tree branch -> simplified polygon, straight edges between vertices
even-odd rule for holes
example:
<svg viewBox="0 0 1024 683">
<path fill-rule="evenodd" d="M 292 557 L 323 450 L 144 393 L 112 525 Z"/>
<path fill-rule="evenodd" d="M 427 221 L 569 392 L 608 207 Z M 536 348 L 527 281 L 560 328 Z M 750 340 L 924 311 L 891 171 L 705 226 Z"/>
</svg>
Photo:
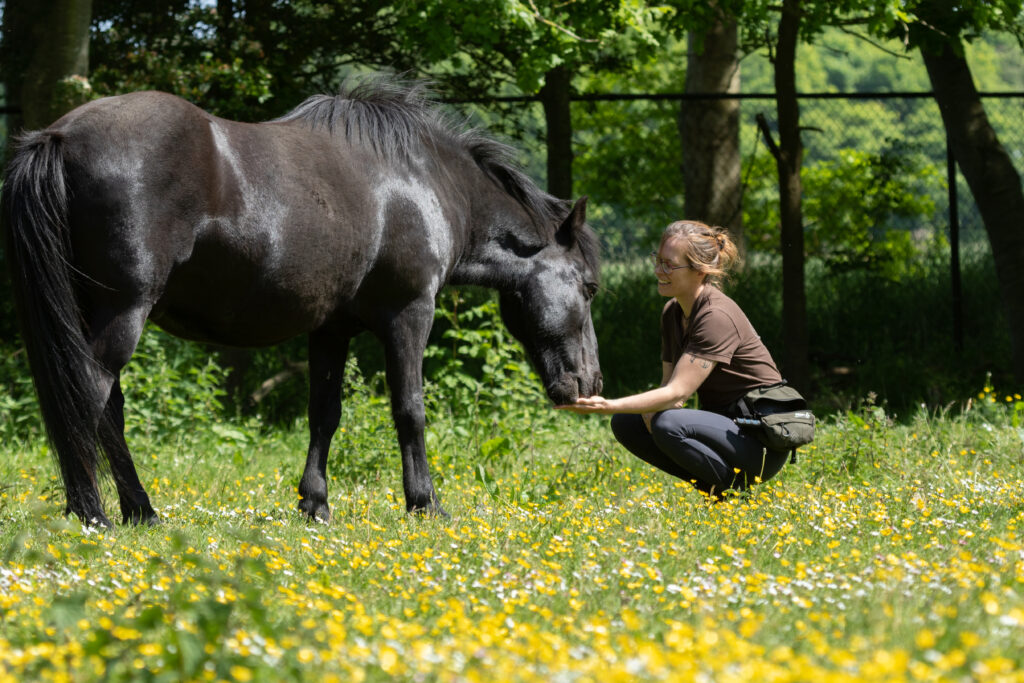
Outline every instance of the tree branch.
<svg viewBox="0 0 1024 683">
<path fill-rule="evenodd" d="M 299 362 L 285 361 L 286 365 L 285 369 L 261 383 L 260 387 L 250 395 L 250 400 L 253 405 L 258 404 L 276 388 L 290 379 L 301 374 L 308 372 L 308 362 Z"/>
<path fill-rule="evenodd" d="M 564 33 L 577 41 L 588 43 L 598 43 L 599 39 L 590 39 L 584 38 L 557 23 L 542 16 L 534 0 L 528 0 L 530 6 L 533 10 L 534 17 L 543 23 L 550 26 L 555 29 Z"/>
<path fill-rule="evenodd" d="M 892 56 L 910 61 L 911 57 L 909 55 L 903 54 L 890 50 L 879 43 L 873 40 L 868 36 L 848 29 L 840 25 L 839 29 L 842 32 L 860 39 L 866 42 L 881 51 Z"/>
<path fill-rule="evenodd" d="M 755 118 L 759 128 L 761 131 L 765 139 L 765 143 L 773 157 L 778 163 L 780 156 L 780 152 L 776 143 L 773 138 L 765 116 L 763 113 L 758 113 Z"/>
</svg>

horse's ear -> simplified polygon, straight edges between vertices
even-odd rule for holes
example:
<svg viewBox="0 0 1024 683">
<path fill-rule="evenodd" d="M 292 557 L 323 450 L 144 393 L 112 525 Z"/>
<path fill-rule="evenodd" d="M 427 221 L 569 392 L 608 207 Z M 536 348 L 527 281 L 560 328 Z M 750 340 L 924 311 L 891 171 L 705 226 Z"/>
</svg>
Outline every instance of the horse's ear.
<svg viewBox="0 0 1024 683">
<path fill-rule="evenodd" d="M 572 247 L 577 241 L 577 236 L 585 223 L 586 217 L 586 205 L 588 200 L 588 196 L 582 196 L 575 203 L 570 212 L 558 229 L 555 236 L 558 243 L 567 248 Z"/>
</svg>

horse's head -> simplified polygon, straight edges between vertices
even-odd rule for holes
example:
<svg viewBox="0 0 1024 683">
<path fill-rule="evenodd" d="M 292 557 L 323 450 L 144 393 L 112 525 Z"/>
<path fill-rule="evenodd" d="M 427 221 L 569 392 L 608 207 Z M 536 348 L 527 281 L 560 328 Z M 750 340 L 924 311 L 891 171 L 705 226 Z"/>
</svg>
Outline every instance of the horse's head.
<svg viewBox="0 0 1024 683">
<path fill-rule="evenodd" d="M 598 288 L 598 270 L 596 241 L 585 221 L 586 197 L 578 201 L 557 229 L 551 242 L 533 253 L 523 255 L 528 265 L 525 277 L 520 277 L 515 288 L 501 293 L 502 317 L 511 332 L 522 342 L 542 379 L 549 397 L 557 405 L 573 403 L 578 397 L 598 394 L 602 388 L 602 377 L 599 366 L 597 343 L 591 317 L 590 303 Z"/>
</svg>

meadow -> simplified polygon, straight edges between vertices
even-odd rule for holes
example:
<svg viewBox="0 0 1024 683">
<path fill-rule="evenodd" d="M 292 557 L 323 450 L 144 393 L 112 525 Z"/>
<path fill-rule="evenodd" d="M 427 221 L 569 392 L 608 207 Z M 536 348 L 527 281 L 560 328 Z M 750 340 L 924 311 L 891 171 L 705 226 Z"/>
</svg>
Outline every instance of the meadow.
<svg viewBox="0 0 1024 683">
<path fill-rule="evenodd" d="M 450 519 L 408 516 L 402 501 L 400 471 L 386 400 L 357 375 L 330 460 L 332 522 L 314 525 L 295 511 L 306 437 L 304 425 L 264 431 L 255 419 L 152 426 L 151 416 L 129 413 L 129 433 L 140 472 L 163 522 L 155 528 L 95 529 L 61 516 L 63 497 L 44 439 L 29 437 L 5 443 L 0 468 L 0 680 L 408 681 L 1024 681 L 1024 399 L 989 386 L 945 409 L 924 409 L 897 424 L 869 397 L 822 420 L 817 439 L 773 480 L 714 505 L 683 483 L 651 469 L 614 445 L 606 421 L 552 412 L 536 390 L 513 401 L 498 390 L 475 390 L 474 410 L 455 415 L 448 398 L 467 387 L 431 385 L 429 444 L 435 481 Z M 104 494 L 113 519 L 117 498 L 107 481 Z"/>
</svg>

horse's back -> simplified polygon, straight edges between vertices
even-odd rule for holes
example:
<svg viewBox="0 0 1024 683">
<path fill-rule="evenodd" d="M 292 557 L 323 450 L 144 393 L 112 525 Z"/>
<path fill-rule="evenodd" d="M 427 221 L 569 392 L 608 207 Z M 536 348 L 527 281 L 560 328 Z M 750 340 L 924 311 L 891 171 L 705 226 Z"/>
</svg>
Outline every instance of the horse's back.
<svg viewBox="0 0 1024 683">
<path fill-rule="evenodd" d="M 457 249 L 450 235 L 455 210 L 429 174 L 383 157 L 372 145 L 305 121 L 242 123 L 219 118 L 175 96 L 157 92 L 142 92 L 94 101 L 71 112 L 50 127 L 68 151 L 69 182 L 74 200 L 72 235 L 79 267 L 90 279 L 151 306 L 155 320 L 180 336 L 232 344 L 271 344 L 318 327 L 334 318 L 366 319 L 366 306 L 433 296 L 453 265 Z"/>
<path fill-rule="evenodd" d="M 147 160 L 166 162 L 171 156 L 182 157 L 198 142 L 195 132 L 201 128 L 202 121 L 211 115 L 180 97 L 157 91 L 144 91 L 94 100 L 71 111 L 49 126 L 45 131 L 60 138 L 70 162 L 88 167 L 90 173 L 100 175 L 104 173 L 119 175 L 144 173 L 149 175 L 173 171 L 144 167 Z"/>
</svg>

